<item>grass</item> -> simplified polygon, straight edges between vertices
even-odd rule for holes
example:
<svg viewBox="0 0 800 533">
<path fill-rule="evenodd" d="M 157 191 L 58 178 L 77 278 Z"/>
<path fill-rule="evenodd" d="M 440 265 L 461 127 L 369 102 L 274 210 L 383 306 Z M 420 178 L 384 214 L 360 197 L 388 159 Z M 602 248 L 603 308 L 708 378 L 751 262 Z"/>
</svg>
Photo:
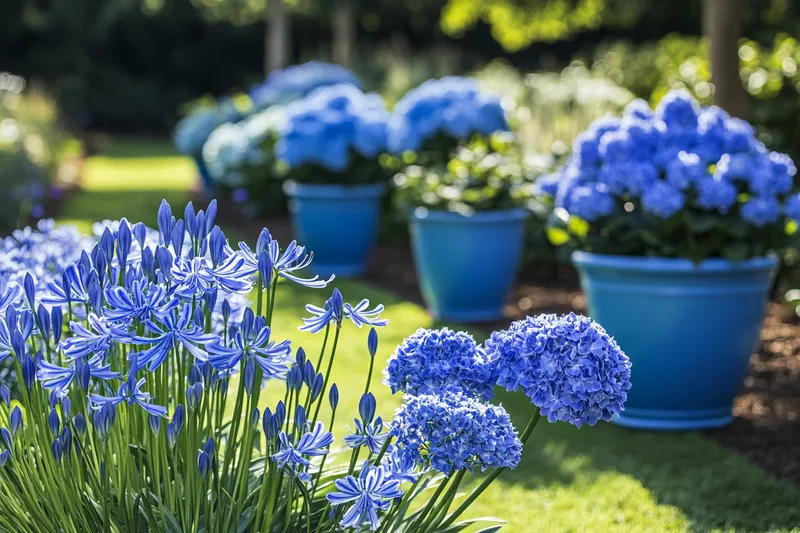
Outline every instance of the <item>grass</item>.
<svg viewBox="0 0 800 533">
<path fill-rule="evenodd" d="M 627 430 L 608 424 L 578 430 L 565 424 L 541 424 L 536 430 L 519 468 L 500 477 L 472 508 L 471 516 L 497 516 L 508 520 L 504 533 L 553 532 L 635 532 L 800 531 L 800 489 L 750 464 L 743 456 L 724 448 L 698 433 L 656 433 Z M 87 164 L 84 190 L 75 194 L 64 207 L 61 219 L 88 228 L 95 219 L 124 217 L 153 223 L 160 198 L 165 197 L 179 210 L 195 175 L 190 162 L 167 152 L 163 147 L 152 158 L 132 147 L 116 146 L 115 151 L 92 158 Z M 366 298 L 386 304 L 390 325 L 382 331 L 378 359 L 383 361 L 400 341 L 417 328 L 433 325 L 424 310 L 390 293 L 356 281 L 336 281 L 347 300 Z M 366 331 L 350 327 L 343 330 L 333 379 L 339 384 L 342 398 L 339 414 L 355 414 L 367 370 Z M 313 361 L 321 345 L 321 337 L 296 331 L 306 302 L 321 304 L 327 294 L 283 283 L 278 293 L 279 306 L 273 323 L 277 338 L 290 337 L 295 346 L 303 345 Z M 517 427 L 524 425 L 531 405 L 523 395 L 500 394 L 499 399 L 511 413 Z M 389 417 L 401 400 L 376 381 L 373 386 L 383 417 Z M 340 415 L 336 434 L 340 439 L 349 420 Z M 473 331 L 477 338 L 484 333 Z"/>
</svg>

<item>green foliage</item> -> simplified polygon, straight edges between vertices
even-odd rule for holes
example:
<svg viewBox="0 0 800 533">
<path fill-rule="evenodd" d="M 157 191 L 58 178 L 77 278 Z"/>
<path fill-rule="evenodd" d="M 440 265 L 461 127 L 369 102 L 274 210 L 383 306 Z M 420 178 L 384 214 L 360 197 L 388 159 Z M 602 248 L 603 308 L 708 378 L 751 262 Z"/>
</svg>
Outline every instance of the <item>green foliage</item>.
<svg viewBox="0 0 800 533">
<path fill-rule="evenodd" d="M 424 159 L 418 164 L 409 165 L 394 177 L 395 190 L 394 199 L 396 208 L 403 213 L 418 207 L 469 214 L 475 211 L 488 211 L 519 207 L 532 196 L 531 185 L 524 173 L 518 147 L 511 134 L 496 133 L 489 140 L 476 135 L 469 143 L 458 147 L 446 164 L 426 164 Z"/>
</svg>

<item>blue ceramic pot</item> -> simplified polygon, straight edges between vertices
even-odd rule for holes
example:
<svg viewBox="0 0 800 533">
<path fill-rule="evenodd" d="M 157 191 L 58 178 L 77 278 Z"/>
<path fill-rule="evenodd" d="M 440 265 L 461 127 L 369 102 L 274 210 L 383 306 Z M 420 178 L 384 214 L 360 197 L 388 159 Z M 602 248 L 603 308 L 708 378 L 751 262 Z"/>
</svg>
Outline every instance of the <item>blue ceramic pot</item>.
<svg viewBox="0 0 800 533">
<path fill-rule="evenodd" d="M 212 178 L 202 157 L 200 156 L 194 156 L 194 160 L 196 165 L 203 184 L 203 189 L 206 194 L 210 194 L 214 189 L 214 183 Z"/>
<path fill-rule="evenodd" d="M 774 257 L 755 258 L 735 264 L 723 259 L 709 259 L 698 265 L 684 259 L 614 256 L 576 252 L 571 258 L 581 274 L 581 284 L 588 300 L 589 312 L 617 341 L 632 361 L 632 386 L 623 414 L 614 420 L 621 425 L 638 428 L 676 430 L 703 429 L 723 426 L 732 421 L 732 405 L 747 373 L 749 358 L 757 348 L 772 279 L 777 263 Z"/>
<path fill-rule="evenodd" d="M 311 267 L 315 274 L 326 277 L 334 273 L 338 277 L 357 277 L 365 272 L 369 255 L 375 243 L 379 227 L 381 204 L 381 199 L 385 191 L 383 183 L 351 186 L 286 182 L 285 190 L 290 200 L 289 204 L 294 230 L 299 242 L 315 255 Z"/>
<path fill-rule="evenodd" d="M 432 315 L 437 319 L 461 322 L 481 322 L 501 318 L 508 293 L 514 281 L 521 259 L 524 226 L 529 213 L 522 209 L 481 212 L 468 216 L 450 212 L 434 211 L 419 208 L 411 214 L 411 236 L 415 263 L 423 296 Z"/>
</svg>

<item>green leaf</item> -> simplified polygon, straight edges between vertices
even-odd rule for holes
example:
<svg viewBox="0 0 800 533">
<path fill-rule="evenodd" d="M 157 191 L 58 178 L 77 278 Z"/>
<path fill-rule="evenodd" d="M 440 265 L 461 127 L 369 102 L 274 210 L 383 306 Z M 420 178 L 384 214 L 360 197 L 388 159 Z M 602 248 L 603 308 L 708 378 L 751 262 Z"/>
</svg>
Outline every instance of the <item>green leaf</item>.
<svg viewBox="0 0 800 533">
<path fill-rule="evenodd" d="M 718 216 L 709 214 L 688 214 L 688 224 L 693 233 L 706 233 L 712 230 L 717 224 L 718 220 Z"/>
<path fill-rule="evenodd" d="M 164 518 L 164 525 L 166 533 L 182 533 L 182 528 L 177 520 L 170 512 L 166 507 L 162 506 L 161 510 L 163 514 Z"/>
<path fill-rule="evenodd" d="M 237 526 L 237 533 L 244 533 L 250 527 L 250 523 L 252 519 L 253 511 L 253 507 L 249 507 L 244 510 Z"/>
<path fill-rule="evenodd" d="M 722 253 L 725 258 L 735 263 L 740 262 L 748 258 L 751 252 L 751 248 L 749 244 L 741 242 L 729 244 L 722 249 Z"/>
</svg>

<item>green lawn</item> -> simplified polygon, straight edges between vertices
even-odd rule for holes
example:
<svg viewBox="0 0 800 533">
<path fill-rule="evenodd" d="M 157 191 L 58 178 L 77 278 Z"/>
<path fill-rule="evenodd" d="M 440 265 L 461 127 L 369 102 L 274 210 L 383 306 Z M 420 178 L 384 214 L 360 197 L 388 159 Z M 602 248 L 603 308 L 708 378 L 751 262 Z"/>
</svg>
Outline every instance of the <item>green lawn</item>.
<svg viewBox="0 0 800 533">
<path fill-rule="evenodd" d="M 492 515 L 509 520 L 505 533 L 568 532 L 800 531 L 800 489 L 753 466 L 743 457 L 698 434 L 652 433 L 627 430 L 608 424 L 578 430 L 566 424 L 539 425 L 519 467 L 500 478 L 472 509 L 473 516 Z M 190 161 L 173 155 L 162 146 L 145 143 L 136 146 L 113 144 L 111 149 L 87 162 L 84 190 L 75 194 L 63 208 L 60 219 L 88 228 L 93 220 L 122 217 L 154 224 L 156 208 L 165 196 L 179 212 L 195 177 Z M 336 281 L 346 300 L 356 301 L 364 297 L 386 304 L 390 325 L 382 330 L 378 359 L 384 360 L 398 343 L 417 328 L 432 325 L 424 310 L 387 292 L 356 281 Z M 334 378 L 343 394 L 339 413 L 355 413 L 368 366 L 365 331 L 349 327 L 343 332 Z M 276 338 L 290 338 L 314 357 L 323 339 L 296 331 L 306 302 L 321 304 L 328 293 L 282 284 L 278 298 L 280 310 L 273 321 Z M 518 427 L 525 423 L 530 405 L 524 396 L 504 394 L 499 398 L 511 413 Z M 401 400 L 381 385 L 374 387 L 381 412 L 388 418 Z M 337 435 L 340 440 L 348 420 L 340 416 Z M 473 330 L 477 338 L 485 333 Z"/>
</svg>

